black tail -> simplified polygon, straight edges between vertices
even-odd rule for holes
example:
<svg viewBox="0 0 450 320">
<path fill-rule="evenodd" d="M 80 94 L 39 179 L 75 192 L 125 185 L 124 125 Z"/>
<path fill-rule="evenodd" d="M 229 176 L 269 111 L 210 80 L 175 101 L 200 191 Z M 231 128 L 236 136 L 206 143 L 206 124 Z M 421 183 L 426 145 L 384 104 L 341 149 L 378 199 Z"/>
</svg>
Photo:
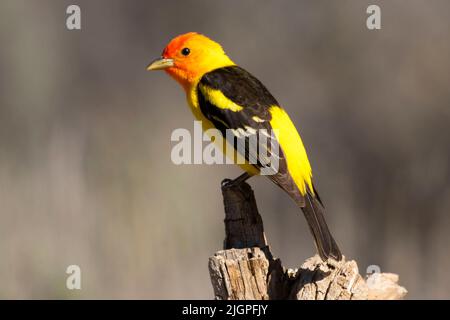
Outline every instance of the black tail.
<svg viewBox="0 0 450 320">
<path fill-rule="evenodd" d="M 339 262 L 342 258 L 342 255 L 338 247 L 329 230 L 323 215 L 324 208 L 320 201 L 318 194 L 315 197 L 308 192 L 305 196 L 305 205 L 302 209 L 311 231 L 314 238 L 317 249 L 320 256 L 324 261 L 331 257 Z"/>
</svg>

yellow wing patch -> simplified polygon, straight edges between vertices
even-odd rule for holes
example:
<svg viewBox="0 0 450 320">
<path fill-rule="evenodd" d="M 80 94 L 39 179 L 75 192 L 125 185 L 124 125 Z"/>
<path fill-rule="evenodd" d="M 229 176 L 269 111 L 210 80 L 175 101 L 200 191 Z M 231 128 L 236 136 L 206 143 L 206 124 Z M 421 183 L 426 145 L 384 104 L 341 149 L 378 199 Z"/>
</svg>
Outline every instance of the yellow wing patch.
<svg viewBox="0 0 450 320">
<path fill-rule="evenodd" d="M 188 103 L 192 112 L 197 120 L 202 122 L 202 126 L 204 131 L 206 131 L 215 127 L 211 121 L 206 118 L 200 110 L 197 94 L 197 91 L 194 86 L 190 91 L 188 91 L 187 97 Z M 231 145 L 227 139 L 222 139 L 226 142 L 218 146 L 222 149 L 222 153 L 226 156 L 234 162 L 236 158 L 236 152 L 233 145 Z M 259 170 L 254 166 L 246 162 L 242 164 L 238 164 L 241 169 L 247 172 L 251 175 L 255 175 L 259 174 Z M 215 141 L 216 144 L 220 141 Z"/>
<path fill-rule="evenodd" d="M 243 108 L 244 107 L 240 106 L 229 99 L 219 90 L 215 89 L 213 89 L 205 85 L 199 84 L 199 88 L 206 99 L 210 101 L 210 103 L 211 103 L 218 108 L 223 109 L 230 110 L 234 112 L 237 112 L 242 110 Z"/>
<path fill-rule="evenodd" d="M 314 194 L 312 183 L 312 171 L 305 148 L 298 132 L 287 113 L 281 108 L 277 106 L 272 106 L 269 110 L 272 116 L 270 123 L 274 131 L 276 137 L 283 152 L 286 159 L 288 170 L 302 195 L 306 194 L 306 185 L 312 194 Z"/>
</svg>

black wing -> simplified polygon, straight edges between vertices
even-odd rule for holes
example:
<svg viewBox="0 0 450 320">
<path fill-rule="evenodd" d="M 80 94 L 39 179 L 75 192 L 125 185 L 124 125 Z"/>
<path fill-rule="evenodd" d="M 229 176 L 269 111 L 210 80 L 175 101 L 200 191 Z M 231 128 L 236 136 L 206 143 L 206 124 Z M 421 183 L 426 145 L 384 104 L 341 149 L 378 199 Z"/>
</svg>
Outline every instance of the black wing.
<svg viewBox="0 0 450 320">
<path fill-rule="evenodd" d="M 270 124 L 271 116 L 269 109 L 273 106 L 279 106 L 279 104 L 262 83 L 247 71 L 237 66 L 232 66 L 217 69 L 206 74 L 201 78 L 197 89 L 199 105 L 202 113 L 209 120 L 222 132 L 223 137 L 227 138 L 226 131 L 230 128 L 234 135 L 233 141 L 228 141 L 234 146 L 243 146 L 245 159 L 259 168 L 266 166 L 269 160 L 263 158 L 261 154 L 279 157 L 277 172 L 269 177 L 292 196 L 299 205 L 304 204 L 304 199 L 288 172 L 286 162 L 281 148 L 277 148 L 276 153 L 272 152 L 273 143 L 270 139 L 261 142 L 258 137 L 254 138 L 255 132 L 267 132 L 270 136 L 273 130 Z M 210 93 L 218 91 L 236 106 L 241 108 L 232 108 L 218 105 L 222 100 Z M 251 145 L 250 140 L 257 141 L 257 146 Z"/>
</svg>

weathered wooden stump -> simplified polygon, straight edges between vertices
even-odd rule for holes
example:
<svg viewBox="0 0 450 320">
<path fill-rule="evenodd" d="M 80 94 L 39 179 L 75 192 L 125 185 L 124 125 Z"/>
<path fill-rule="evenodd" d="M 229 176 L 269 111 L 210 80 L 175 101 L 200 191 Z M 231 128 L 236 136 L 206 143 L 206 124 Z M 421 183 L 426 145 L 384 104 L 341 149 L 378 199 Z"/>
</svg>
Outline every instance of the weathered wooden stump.
<svg viewBox="0 0 450 320">
<path fill-rule="evenodd" d="M 407 294 L 406 289 L 398 285 L 398 275 L 385 273 L 374 273 L 365 280 L 359 273 L 357 263 L 352 260 L 348 261 L 344 259 L 338 262 L 331 259 L 324 262 L 317 255 L 306 260 L 300 268 L 293 270 L 283 268 L 280 259 L 274 258 L 271 252 L 264 233 L 263 223 L 258 211 L 253 191 L 247 183 L 236 185 L 222 184 L 222 188 L 225 210 L 225 232 L 224 249 L 215 253 L 209 260 L 209 270 L 216 300 L 263 300 L 274 299 L 319 300 L 331 299 L 344 300 L 367 299 L 401 299 Z"/>
</svg>

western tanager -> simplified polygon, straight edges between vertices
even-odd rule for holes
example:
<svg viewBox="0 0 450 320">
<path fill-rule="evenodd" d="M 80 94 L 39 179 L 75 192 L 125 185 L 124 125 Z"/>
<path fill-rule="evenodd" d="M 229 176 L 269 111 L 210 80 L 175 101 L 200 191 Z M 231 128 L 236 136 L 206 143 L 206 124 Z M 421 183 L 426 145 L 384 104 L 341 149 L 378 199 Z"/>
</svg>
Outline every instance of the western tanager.
<svg viewBox="0 0 450 320">
<path fill-rule="evenodd" d="M 287 113 L 259 80 L 231 60 L 220 45 L 203 35 L 192 32 L 175 37 L 164 49 L 161 57 L 150 63 L 146 70 L 164 70 L 178 82 L 179 82 L 186 92 L 188 103 L 195 117 L 202 122 L 203 129 L 218 128 L 225 139 L 225 132 L 228 128 L 237 136 L 249 137 L 260 129 L 274 130 L 279 147 L 279 163 L 277 173 L 267 176 L 287 193 L 303 211 L 315 241 L 318 252 L 323 260 L 330 258 L 341 260 L 342 255 L 326 224 L 323 214 L 324 208 L 312 180 L 312 170 L 303 144 L 299 134 Z M 246 172 L 230 183 L 239 183 L 260 172 L 261 163 L 245 163 L 240 165 Z M 247 148 L 246 152 L 252 153 L 256 152 Z"/>
</svg>

